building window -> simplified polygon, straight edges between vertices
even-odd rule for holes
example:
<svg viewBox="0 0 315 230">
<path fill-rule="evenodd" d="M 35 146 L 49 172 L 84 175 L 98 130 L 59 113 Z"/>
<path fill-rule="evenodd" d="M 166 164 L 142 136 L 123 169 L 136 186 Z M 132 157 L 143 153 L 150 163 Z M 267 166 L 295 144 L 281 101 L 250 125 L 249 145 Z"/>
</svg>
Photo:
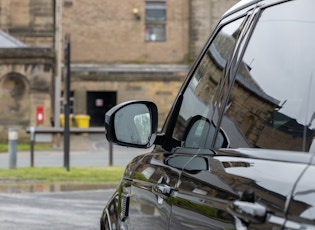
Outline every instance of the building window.
<svg viewBox="0 0 315 230">
<path fill-rule="evenodd" d="M 64 0 L 64 3 L 63 3 L 65 7 L 68 7 L 73 6 L 74 3 L 72 2 L 75 0 Z"/>
<path fill-rule="evenodd" d="M 146 1 L 146 5 L 145 10 L 146 8 L 145 24 L 146 22 L 145 29 L 145 41 L 153 41 L 151 42 L 160 41 L 165 41 L 166 39 L 166 5 L 164 1 L 155 2 L 153 1 Z"/>
</svg>

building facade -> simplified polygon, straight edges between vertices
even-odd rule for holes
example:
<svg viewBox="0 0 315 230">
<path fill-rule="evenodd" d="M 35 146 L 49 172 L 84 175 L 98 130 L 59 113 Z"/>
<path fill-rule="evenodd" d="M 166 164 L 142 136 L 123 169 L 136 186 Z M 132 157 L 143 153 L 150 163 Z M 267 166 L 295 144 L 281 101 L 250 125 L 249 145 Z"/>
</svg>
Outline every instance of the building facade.
<svg viewBox="0 0 315 230">
<path fill-rule="evenodd" d="M 75 0 L 0 0 L 1 13 L 0 18 L 1 29 L 27 45 L 29 47 L 11 51 L 12 56 L 8 56 L 6 50 L 0 48 L 0 65 L 0 71 L 0 84 L 3 88 L 1 97 L 5 98 L 5 89 L 14 83 L 8 83 L 9 76 L 15 76 L 13 82 L 19 82 L 24 84 L 23 96 L 14 95 L 14 100 L 22 102 L 16 117 L 8 115 L 8 107 L 2 106 L 3 111 L 0 116 L 2 130 L 14 125 L 20 130 L 19 135 L 26 138 L 25 128 L 32 126 L 52 126 L 58 118 L 56 114 L 63 114 L 63 82 L 60 76 L 60 87 L 56 81 L 58 62 L 63 63 L 63 53 L 60 57 L 56 48 L 56 33 L 62 31 L 60 43 L 62 53 L 66 34 L 70 35 L 71 47 L 71 97 L 70 112 L 74 115 L 81 114 L 90 115 L 90 126 L 103 126 L 105 112 L 114 105 L 128 100 L 143 99 L 154 101 L 158 105 L 159 111 L 159 124 L 162 124 L 193 60 L 199 52 L 217 21 L 224 11 L 238 1 L 234 0 L 223 1 L 215 0 L 131 0 L 127 1 Z M 44 120 L 40 123 L 36 123 L 36 108 L 41 105 L 44 109 Z M 31 58 L 25 54 L 36 47 L 36 51 Z M 61 14 L 61 24 L 58 20 L 58 13 Z M 57 2 L 62 6 L 60 11 Z M 17 86 L 16 91 L 21 91 Z"/>
<path fill-rule="evenodd" d="M 50 118 L 53 111 L 54 80 L 55 64 L 54 37 L 54 5 L 53 1 L 30 0 L 17 1 L 19 0 L 0 0 L 0 27 L 1 31 L 0 35 L 1 39 L 0 46 L 0 96 L 1 100 L 0 113 L 0 142 L 7 141 L 9 128 L 16 128 L 18 131 L 19 140 L 24 142 L 29 140 L 29 135 L 24 131 L 27 127 L 39 125 L 44 126 L 51 126 Z M 44 116 L 40 124 L 36 124 L 36 109 L 41 108 Z"/>
</svg>

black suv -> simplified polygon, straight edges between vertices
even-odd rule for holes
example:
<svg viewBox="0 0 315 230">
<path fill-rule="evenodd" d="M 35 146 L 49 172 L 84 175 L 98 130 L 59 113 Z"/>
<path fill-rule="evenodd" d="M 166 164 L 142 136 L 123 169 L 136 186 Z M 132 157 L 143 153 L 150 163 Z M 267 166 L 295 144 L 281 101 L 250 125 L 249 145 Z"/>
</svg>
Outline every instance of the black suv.
<svg viewBox="0 0 315 230">
<path fill-rule="evenodd" d="M 147 148 L 154 145 L 152 152 L 134 158 L 127 166 L 120 185 L 106 206 L 101 217 L 101 229 L 300 229 L 315 229 L 315 150 L 314 146 L 315 112 L 315 0 L 277 0 L 249 1 L 241 2 L 227 12 L 220 21 L 193 65 L 174 103 L 161 131 L 157 132 L 158 109 L 154 103 L 147 101 L 130 101 L 114 107 L 106 114 L 105 119 L 108 140 L 119 145 L 142 148 Z"/>
</svg>

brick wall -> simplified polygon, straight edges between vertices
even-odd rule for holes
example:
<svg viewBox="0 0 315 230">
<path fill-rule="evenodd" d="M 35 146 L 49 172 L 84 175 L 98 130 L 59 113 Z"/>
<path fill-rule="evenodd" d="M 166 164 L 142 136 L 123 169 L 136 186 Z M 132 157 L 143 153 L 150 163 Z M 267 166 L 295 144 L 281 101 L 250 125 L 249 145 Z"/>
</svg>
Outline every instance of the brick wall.
<svg viewBox="0 0 315 230">
<path fill-rule="evenodd" d="M 92 1 L 80 0 L 74 0 L 72 6 L 64 7 L 63 12 L 63 32 L 71 34 L 71 41 L 73 50 L 72 57 L 73 62 L 78 63 L 179 63 L 186 62 L 188 54 L 188 39 L 189 17 L 188 0 L 170 0 L 166 1 L 166 10 L 167 14 L 166 29 L 166 42 L 145 42 L 145 1 L 141 0 L 123 1 L 110 1 L 96 0 Z M 137 21 L 132 12 L 133 8 L 138 8 L 141 19 Z"/>
<path fill-rule="evenodd" d="M 70 0 L 62 2 L 73 3 L 63 5 L 62 27 L 63 35 L 70 34 L 73 48 L 72 61 L 77 63 L 182 63 L 193 60 L 199 52 L 213 28 L 225 11 L 239 0 L 170 0 L 166 1 L 167 22 L 166 27 L 166 42 L 145 42 L 144 38 L 145 18 L 145 0 L 137 0 L 122 1 L 84 0 Z M 0 0 L 1 9 L 0 20 L 1 28 L 15 37 L 32 46 L 39 46 L 54 47 L 54 0 Z M 141 19 L 137 21 L 132 12 L 133 8 L 138 8 Z"/>
</svg>

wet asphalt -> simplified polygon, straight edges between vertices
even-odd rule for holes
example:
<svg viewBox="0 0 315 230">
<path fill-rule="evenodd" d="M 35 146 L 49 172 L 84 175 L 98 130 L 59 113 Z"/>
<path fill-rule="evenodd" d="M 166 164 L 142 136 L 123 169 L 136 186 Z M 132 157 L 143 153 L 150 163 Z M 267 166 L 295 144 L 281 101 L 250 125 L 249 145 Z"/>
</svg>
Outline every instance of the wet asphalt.
<svg viewBox="0 0 315 230">
<path fill-rule="evenodd" d="M 26 193 L 0 194 L 0 230 L 11 230 L 15 229 L 24 230 L 70 230 L 74 229 L 79 230 L 95 230 L 100 229 L 99 223 L 102 211 L 115 190 L 112 189 L 108 189 L 104 190 L 77 191 L 67 192 L 43 193 Z"/>
</svg>

